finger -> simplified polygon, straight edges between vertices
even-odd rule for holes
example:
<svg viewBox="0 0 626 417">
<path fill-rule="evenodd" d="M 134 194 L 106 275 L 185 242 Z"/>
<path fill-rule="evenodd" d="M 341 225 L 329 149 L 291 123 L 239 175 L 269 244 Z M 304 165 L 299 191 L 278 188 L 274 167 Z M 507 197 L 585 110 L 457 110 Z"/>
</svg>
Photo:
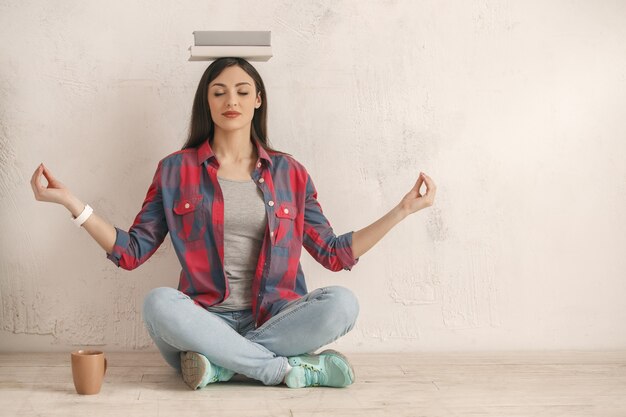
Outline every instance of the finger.
<svg viewBox="0 0 626 417">
<path fill-rule="evenodd" d="M 427 191 L 425 195 L 432 205 L 432 203 L 434 200 L 436 192 L 436 187 L 434 183 L 430 177 L 427 177 L 426 182 Z"/>
<path fill-rule="evenodd" d="M 413 188 L 413 190 L 418 192 L 418 195 L 422 184 L 424 181 L 425 180 L 421 177 L 419 177 L 415 184 Z"/>
<path fill-rule="evenodd" d="M 428 187 L 432 189 L 436 189 L 436 186 L 434 182 L 431 177 L 427 176 L 429 175 L 424 174 L 426 183 Z"/>
<path fill-rule="evenodd" d="M 434 198 L 434 195 L 436 191 L 436 186 L 434 182 L 430 177 L 425 174 L 424 173 L 425 177 L 426 191 L 425 196 L 426 196 L 430 198 Z"/>
<path fill-rule="evenodd" d="M 39 166 L 33 173 L 31 177 L 30 183 L 31 187 L 35 193 L 36 195 L 36 184 L 35 186 L 37 176 L 39 171 Z"/>
<path fill-rule="evenodd" d="M 43 167 L 41 164 L 35 171 L 33 174 L 31 181 L 33 183 L 40 184 L 39 181 L 39 179 L 43 171 Z"/>
<path fill-rule="evenodd" d="M 55 180 L 55 178 L 48 169 L 47 167 L 43 166 L 43 175 L 45 176 L 49 183 L 54 182 Z"/>
<path fill-rule="evenodd" d="M 424 195 L 424 196 L 428 196 L 430 191 L 431 191 L 431 188 L 429 184 L 428 179 L 425 179 L 424 182 L 426 187 L 426 191 Z"/>
<path fill-rule="evenodd" d="M 40 176 L 42 171 L 42 169 L 41 164 L 34 173 L 31 179 L 31 186 L 36 197 L 37 196 L 38 196 L 42 187 L 40 182 L 39 181 Z"/>
<path fill-rule="evenodd" d="M 39 174 L 40 174 L 41 170 L 41 165 L 37 167 L 37 168 L 33 173 L 31 177 L 31 184 L 34 184 L 35 181 Z"/>
</svg>

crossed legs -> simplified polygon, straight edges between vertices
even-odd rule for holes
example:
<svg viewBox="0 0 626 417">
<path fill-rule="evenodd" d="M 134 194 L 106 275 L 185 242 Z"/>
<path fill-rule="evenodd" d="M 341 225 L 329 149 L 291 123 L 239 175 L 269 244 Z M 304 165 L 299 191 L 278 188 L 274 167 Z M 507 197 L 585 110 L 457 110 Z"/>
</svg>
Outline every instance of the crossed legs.
<svg viewBox="0 0 626 417">
<path fill-rule="evenodd" d="M 343 336 L 353 328 L 359 311 L 358 301 L 349 289 L 337 285 L 317 289 L 288 304 L 279 312 L 257 329 L 250 327 L 240 329 L 231 321 L 225 319 L 223 314 L 208 311 L 194 303 L 189 296 L 173 288 L 161 287 L 151 290 L 145 298 L 143 309 L 144 322 L 149 333 L 167 363 L 181 373 L 180 351 L 192 351 L 200 353 L 217 365 L 260 381 L 266 385 L 274 385 L 282 383 L 288 368 L 288 357 L 311 352 Z"/>
</svg>

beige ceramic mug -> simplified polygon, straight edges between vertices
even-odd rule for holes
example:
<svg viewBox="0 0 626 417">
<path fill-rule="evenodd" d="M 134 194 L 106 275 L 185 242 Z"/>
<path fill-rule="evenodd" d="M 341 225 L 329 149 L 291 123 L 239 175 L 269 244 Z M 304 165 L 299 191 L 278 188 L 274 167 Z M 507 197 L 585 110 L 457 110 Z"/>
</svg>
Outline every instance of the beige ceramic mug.
<svg viewBox="0 0 626 417">
<path fill-rule="evenodd" d="M 90 395 L 99 393 L 107 367 L 107 361 L 102 351 L 92 350 L 78 350 L 71 353 L 71 363 L 74 385 L 78 394 Z"/>
</svg>

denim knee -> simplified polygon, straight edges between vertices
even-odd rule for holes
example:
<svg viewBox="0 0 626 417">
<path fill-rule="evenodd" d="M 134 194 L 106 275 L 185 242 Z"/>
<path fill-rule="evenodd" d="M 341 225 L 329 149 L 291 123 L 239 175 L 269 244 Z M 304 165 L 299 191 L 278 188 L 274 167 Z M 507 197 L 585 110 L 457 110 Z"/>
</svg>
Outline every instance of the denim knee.
<svg viewBox="0 0 626 417">
<path fill-rule="evenodd" d="M 348 331 L 354 327 L 359 313 L 359 302 L 353 291 L 345 287 L 339 286 L 330 286 L 326 288 L 326 292 L 333 300 L 333 317 L 339 322 L 344 324 L 348 327 Z"/>
<path fill-rule="evenodd" d="M 143 318 L 145 323 L 148 327 L 153 328 L 155 321 L 158 320 L 159 313 L 168 311 L 168 305 L 171 301 L 180 296 L 181 293 L 176 289 L 169 287 L 159 287 L 150 290 L 144 299 L 143 306 Z"/>
</svg>

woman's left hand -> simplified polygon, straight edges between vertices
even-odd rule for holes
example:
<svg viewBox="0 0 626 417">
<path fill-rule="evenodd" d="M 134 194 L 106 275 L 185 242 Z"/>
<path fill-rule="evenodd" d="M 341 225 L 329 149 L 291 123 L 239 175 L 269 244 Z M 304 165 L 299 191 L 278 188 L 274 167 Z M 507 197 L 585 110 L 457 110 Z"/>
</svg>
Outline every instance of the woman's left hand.
<svg viewBox="0 0 626 417">
<path fill-rule="evenodd" d="M 420 172 L 420 175 L 415 185 L 403 198 L 399 204 L 402 211 L 407 215 L 411 214 L 424 208 L 433 205 L 436 192 L 436 185 L 430 177 L 422 172 Z M 420 192 L 420 187 L 424 182 L 426 186 L 426 192 L 423 196 Z"/>
</svg>

